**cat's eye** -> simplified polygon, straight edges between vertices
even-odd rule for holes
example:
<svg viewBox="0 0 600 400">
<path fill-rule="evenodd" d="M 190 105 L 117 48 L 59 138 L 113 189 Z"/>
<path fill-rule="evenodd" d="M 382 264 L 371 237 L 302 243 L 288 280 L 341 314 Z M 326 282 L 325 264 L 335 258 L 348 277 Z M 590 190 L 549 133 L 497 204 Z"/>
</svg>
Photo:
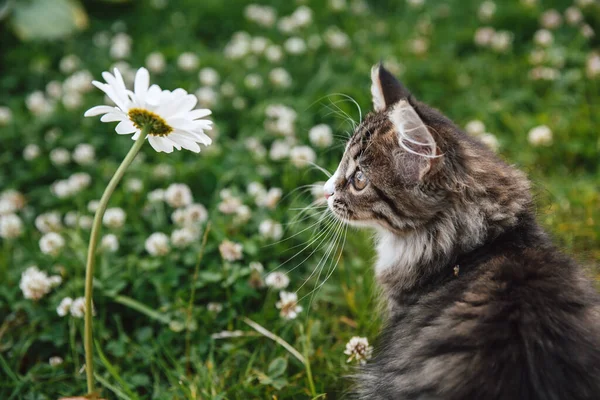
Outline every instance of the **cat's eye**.
<svg viewBox="0 0 600 400">
<path fill-rule="evenodd" d="M 355 189 L 359 191 L 364 189 L 366 187 L 368 183 L 368 179 L 365 174 L 361 171 L 357 170 L 354 175 L 352 182 Z"/>
</svg>

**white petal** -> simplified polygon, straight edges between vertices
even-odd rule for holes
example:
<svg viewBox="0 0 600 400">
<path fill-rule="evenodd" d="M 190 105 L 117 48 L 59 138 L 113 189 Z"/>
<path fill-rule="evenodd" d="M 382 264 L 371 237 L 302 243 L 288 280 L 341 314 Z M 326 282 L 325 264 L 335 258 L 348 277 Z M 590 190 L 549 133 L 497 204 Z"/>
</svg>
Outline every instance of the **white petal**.
<svg viewBox="0 0 600 400">
<path fill-rule="evenodd" d="M 112 122 L 121 121 L 128 118 L 126 114 L 115 108 L 116 111 L 103 115 L 100 120 L 103 122 Z"/>
<path fill-rule="evenodd" d="M 148 141 L 152 147 L 155 151 L 160 152 L 162 151 L 160 146 L 158 142 L 157 141 L 158 138 L 154 136 L 149 136 L 148 139 Z"/>
<path fill-rule="evenodd" d="M 196 109 L 191 111 L 184 117 L 194 120 L 207 116 L 212 114 L 212 111 L 208 109 Z"/>
<path fill-rule="evenodd" d="M 172 141 L 180 145 L 184 148 L 193 152 L 198 153 L 201 151 L 200 147 L 196 142 L 189 140 L 182 136 L 175 133 L 172 133 L 169 137 Z"/>
<path fill-rule="evenodd" d="M 149 89 L 146 96 L 146 103 L 151 105 L 156 106 L 160 103 L 161 94 L 162 92 L 161 88 L 157 85 L 153 84 Z"/>
<path fill-rule="evenodd" d="M 115 108 L 110 106 L 103 105 L 97 106 L 91 108 L 87 110 L 84 114 L 85 117 L 89 117 L 96 116 L 102 114 L 106 114 L 111 112 L 116 109 Z"/>
<path fill-rule="evenodd" d="M 135 76 L 134 89 L 135 94 L 139 101 L 144 101 L 146 96 L 148 91 L 149 83 L 149 74 L 147 69 L 142 67 L 137 72 Z"/>
<path fill-rule="evenodd" d="M 123 120 L 116 126 L 115 131 L 119 134 L 130 134 L 135 132 L 136 131 L 136 127 L 134 125 L 131 121 L 127 119 L 128 120 Z"/>
<path fill-rule="evenodd" d="M 171 153 L 173 150 L 173 146 L 171 142 L 165 138 L 161 137 L 156 137 L 156 142 L 163 152 L 167 153 Z"/>
</svg>

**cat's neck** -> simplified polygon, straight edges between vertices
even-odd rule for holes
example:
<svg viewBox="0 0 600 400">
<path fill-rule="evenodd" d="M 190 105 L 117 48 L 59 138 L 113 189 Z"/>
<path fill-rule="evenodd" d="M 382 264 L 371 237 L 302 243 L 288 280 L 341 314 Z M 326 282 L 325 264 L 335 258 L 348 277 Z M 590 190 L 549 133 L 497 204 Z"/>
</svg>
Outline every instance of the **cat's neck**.
<svg viewBox="0 0 600 400">
<path fill-rule="evenodd" d="M 375 266 L 375 272 L 379 282 L 390 295 L 394 296 L 402 292 L 408 293 L 414 290 L 438 284 L 459 273 L 461 260 L 468 258 L 473 254 L 480 254 L 491 251 L 497 240 L 511 240 L 515 232 L 532 237 L 540 238 L 544 235 L 530 212 L 526 211 L 517 216 L 513 224 L 500 226 L 496 224 L 491 226 L 488 221 L 463 215 L 461 219 L 457 219 L 455 215 L 449 215 L 445 218 L 441 218 L 425 229 L 401 236 L 382 230 L 376 233 L 377 260 Z"/>
</svg>

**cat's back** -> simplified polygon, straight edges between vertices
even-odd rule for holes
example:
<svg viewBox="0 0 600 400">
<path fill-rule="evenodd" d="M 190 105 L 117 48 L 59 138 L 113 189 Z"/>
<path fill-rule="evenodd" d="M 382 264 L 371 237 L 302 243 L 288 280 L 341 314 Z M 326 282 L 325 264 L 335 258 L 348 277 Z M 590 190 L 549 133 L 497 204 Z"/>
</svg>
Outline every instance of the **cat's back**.
<svg viewBox="0 0 600 400">
<path fill-rule="evenodd" d="M 492 256 L 471 260 L 460 267 L 456 276 L 433 292 L 421 296 L 416 303 L 397 308 L 381 341 L 385 346 L 363 375 L 364 397 L 395 399 L 411 398 L 430 399 L 600 399 L 600 310 L 597 294 L 576 264 L 549 246 L 531 246 L 506 249 L 500 244 Z"/>
</svg>

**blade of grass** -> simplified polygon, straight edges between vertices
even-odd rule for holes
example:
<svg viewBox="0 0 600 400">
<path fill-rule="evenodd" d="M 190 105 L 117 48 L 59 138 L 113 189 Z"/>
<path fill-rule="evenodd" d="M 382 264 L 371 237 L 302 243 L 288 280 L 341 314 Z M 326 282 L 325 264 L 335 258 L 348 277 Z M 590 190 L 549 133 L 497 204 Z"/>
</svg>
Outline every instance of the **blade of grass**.
<svg viewBox="0 0 600 400">
<path fill-rule="evenodd" d="M 162 323 L 167 324 L 170 322 L 170 318 L 153 309 L 138 301 L 126 296 L 118 295 L 113 297 L 114 301 L 121 304 L 133 309 L 149 317 Z"/>
<path fill-rule="evenodd" d="M 242 320 L 244 322 L 261 334 L 266 337 L 274 341 L 279 344 L 283 347 L 295 357 L 304 365 L 306 364 L 306 360 L 296 349 L 283 339 L 260 325 L 247 317 L 243 317 Z"/>
<path fill-rule="evenodd" d="M 136 394 L 130 389 L 125 381 L 121 377 L 115 367 L 111 364 L 102 351 L 102 350 L 97 341 L 95 343 L 97 352 L 99 356 L 102 363 L 105 367 L 111 376 L 119 383 L 122 388 L 130 398 L 137 400 L 138 398 Z"/>
</svg>

